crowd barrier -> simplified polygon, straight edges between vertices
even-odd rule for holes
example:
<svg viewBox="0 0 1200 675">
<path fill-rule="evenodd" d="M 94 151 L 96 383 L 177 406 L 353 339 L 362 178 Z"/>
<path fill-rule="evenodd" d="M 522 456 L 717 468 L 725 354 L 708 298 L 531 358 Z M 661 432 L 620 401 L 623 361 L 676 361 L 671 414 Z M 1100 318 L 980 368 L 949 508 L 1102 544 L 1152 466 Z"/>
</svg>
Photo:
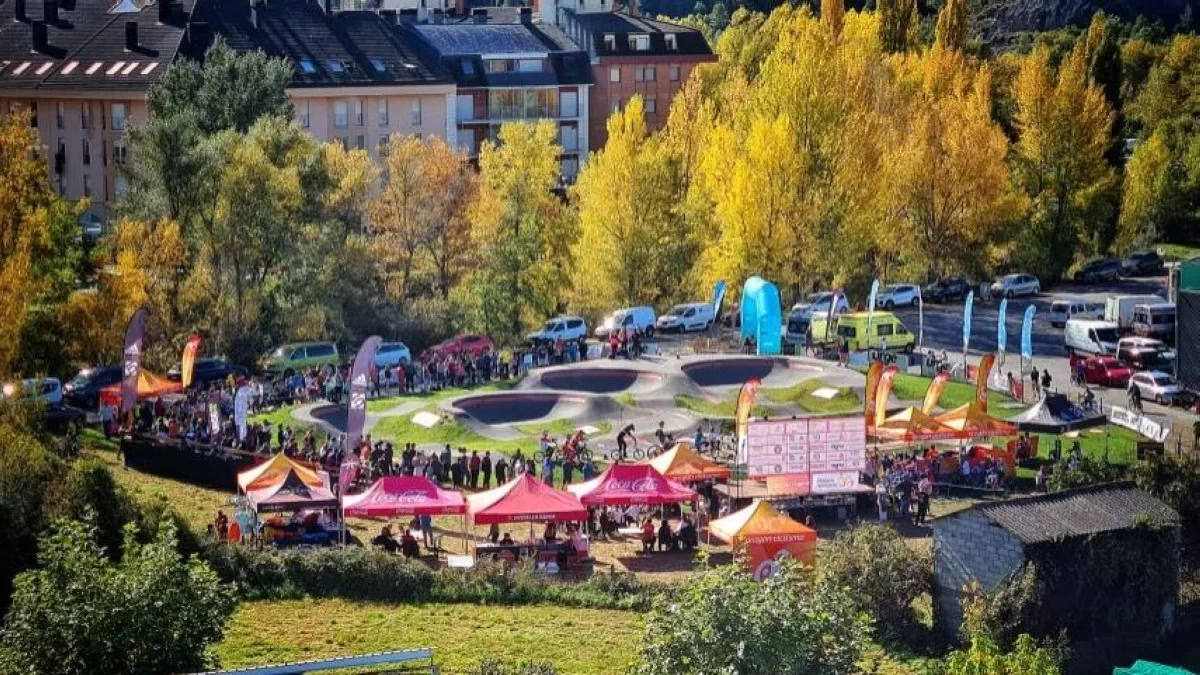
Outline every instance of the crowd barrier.
<svg viewBox="0 0 1200 675">
<path fill-rule="evenodd" d="M 224 447 L 193 443 L 186 443 L 173 439 L 166 439 L 145 435 L 122 436 L 120 444 L 122 454 L 126 466 L 151 474 L 178 479 L 194 484 L 232 491 L 237 485 L 237 474 L 261 462 L 265 457 L 256 454 Z"/>
</svg>

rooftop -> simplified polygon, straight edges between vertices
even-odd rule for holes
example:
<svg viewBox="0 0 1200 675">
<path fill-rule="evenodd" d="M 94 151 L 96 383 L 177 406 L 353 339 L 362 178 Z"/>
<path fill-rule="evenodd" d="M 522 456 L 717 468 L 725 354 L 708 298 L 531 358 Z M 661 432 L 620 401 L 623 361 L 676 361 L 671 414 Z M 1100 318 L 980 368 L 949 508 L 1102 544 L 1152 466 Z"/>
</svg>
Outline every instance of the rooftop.
<svg viewBox="0 0 1200 675">
<path fill-rule="evenodd" d="M 597 55 L 663 54 L 712 55 L 712 50 L 700 32 L 692 28 L 664 21 L 633 15 L 623 11 L 576 13 L 569 9 L 564 9 L 569 21 L 575 21 L 585 30 L 591 33 Z M 648 49 L 635 50 L 629 40 L 629 35 L 645 35 L 649 37 Z M 610 42 L 605 42 L 604 35 L 611 35 L 615 38 Z M 673 44 L 668 44 L 668 34 Z"/>
<path fill-rule="evenodd" d="M 994 524 L 1005 529 L 1026 544 L 1036 544 L 1130 528 L 1135 526 L 1137 519 L 1144 514 L 1166 523 L 1179 523 L 1179 516 L 1172 508 L 1130 483 L 1114 483 L 980 505 L 973 508 L 982 513 Z"/>
<path fill-rule="evenodd" d="M 557 27 L 538 24 L 453 23 L 449 24 L 417 24 L 412 27 L 419 34 L 442 56 L 485 54 L 525 54 L 580 51 L 578 47 Z"/>
</svg>

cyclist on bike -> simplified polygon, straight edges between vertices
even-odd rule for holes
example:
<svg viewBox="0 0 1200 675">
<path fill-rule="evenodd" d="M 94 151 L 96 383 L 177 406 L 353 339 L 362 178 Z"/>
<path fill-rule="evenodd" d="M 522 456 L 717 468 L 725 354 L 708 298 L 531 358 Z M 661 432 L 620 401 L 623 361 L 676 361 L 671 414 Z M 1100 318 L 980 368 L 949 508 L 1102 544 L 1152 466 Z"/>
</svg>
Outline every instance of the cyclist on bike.
<svg viewBox="0 0 1200 675">
<path fill-rule="evenodd" d="M 574 461 L 580 448 L 585 441 L 585 433 L 581 430 L 577 430 L 564 441 L 562 448 L 564 459 Z"/>
<path fill-rule="evenodd" d="M 618 449 L 620 459 L 625 459 L 626 450 L 630 441 L 636 444 L 636 439 L 633 437 L 634 425 L 630 424 L 619 432 L 616 438 Z"/>
<path fill-rule="evenodd" d="M 706 442 L 702 426 L 698 426 L 693 441 L 693 448 L 699 452 L 704 446 Z"/>
<path fill-rule="evenodd" d="M 1142 409 L 1142 405 L 1140 388 L 1131 380 L 1127 391 L 1130 407 L 1141 414 Z"/>
<path fill-rule="evenodd" d="M 657 429 L 655 433 L 656 438 L 660 447 L 666 449 L 671 440 L 670 436 L 665 432 L 665 422 L 659 421 Z"/>
<path fill-rule="evenodd" d="M 1084 384 L 1085 392 L 1083 402 L 1083 406 L 1085 410 L 1091 410 L 1096 408 L 1096 401 L 1094 393 L 1086 383 Z"/>
</svg>

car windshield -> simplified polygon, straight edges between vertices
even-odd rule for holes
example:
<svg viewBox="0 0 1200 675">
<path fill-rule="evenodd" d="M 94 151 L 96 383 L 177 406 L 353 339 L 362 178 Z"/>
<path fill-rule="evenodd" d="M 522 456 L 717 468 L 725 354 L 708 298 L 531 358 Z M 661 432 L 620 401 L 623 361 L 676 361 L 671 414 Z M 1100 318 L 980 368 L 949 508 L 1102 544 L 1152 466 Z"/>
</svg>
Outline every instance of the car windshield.
<svg viewBox="0 0 1200 675">
<path fill-rule="evenodd" d="M 813 293 L 806 297 L 805 301 L 810 304 L 815 304 L 820 303 L 826 301 L 831 297 L 831 293 Z"/>
<path fill-rule="evenodd" d="M 286 358 L 289 350 L 285 347 L 279 347 L 270 355 L 274 358 Z"/>
<path fill-rule="evenodd" d="M 1175 380 L 1172 376 L 1165 374 L 1156 374 L 1152 376 L 1152 378 L 1155 384 L 1161 386 L 1170 386 L 1175 384 Z"/>
<path fill-rule="evenodd" d="M 893 292 L 901 290 L 903 286 L 899 284 L 891 284 L 884 287 L 883 290 L 886 292 Z"/>
<path fill-rule="evenodd" d="M 70 382 L 75 388 L 82 388 L 87 386 L 95 374 L 94 369 L 83 369 Z"/>
<path fill-rule="evenodd" d="M 1053 302 L 1050 311 L 1055 312 L 1066 313 L 1069 309 L 1070 304 L 1066 302 Z"/>
<path fill-rule="evenodd" d="M 1111 342 L 1115 343 L 1119 338 L 1119 334 L 1116 328 L 1097 328 L 1095 330 L 1096 338 L 1101 342 Z"/>
<path fill-rule="evenodd" d="M 690 308 L 686 305 L 678 305 L 671 308 L 669 314 L 678 316 L 686 312 Z"/>
<path fill-rule="evenodd" d="M 558 322 L 554 320 L 546 322 L 543 328 L 546 331 L 551 332 L 555 331 L 558 327 Z"/>
</svg>

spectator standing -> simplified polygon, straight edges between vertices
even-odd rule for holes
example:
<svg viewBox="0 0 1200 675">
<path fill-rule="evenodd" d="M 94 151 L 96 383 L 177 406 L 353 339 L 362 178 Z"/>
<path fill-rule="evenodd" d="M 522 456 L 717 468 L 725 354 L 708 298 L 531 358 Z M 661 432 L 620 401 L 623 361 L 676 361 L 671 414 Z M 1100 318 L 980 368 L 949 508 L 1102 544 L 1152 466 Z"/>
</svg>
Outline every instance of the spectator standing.
<svg viewBox="0 0 1200 675">
<path fill-rule="evenodd" d="M 470 485 L 471 489 L 478 489 L 478 485 L 481 466 L 481 460 L 477 452 L 478 451 L 472 451 L 468 464 L 470 480 Z"/>
<path fill-rule="evenodd" d="M 552 456 L 548 454 L 545 459 L 542 466 L 543 476 L 543 480 L 546 485 L 552 485 L 553 477 L 554 461 Z"/>
<path fill-rule="evenodd" d="M 480 469 L 483 480 L 483 487 L 485 490 L 490 488 L 493 465 L 489 450 L 485 452 L 480 464 Z"/>
<path fill-rule="evenodd" d="M 888 515 L 889 497 L 885 481 L 880 481 L 875 490 L 879 519 L 880 522 L 886 522 Z"/>
<path fill-rule="evenodd" d="M 506 481 L 508 469 L 508 462 L 504 455 L 500 455 L 495 465 L 495 472 L 497 485 L 503 485 Z"/>
<path fill-rule="evenodd" d="M 1030 375 L 1032 392 L 1035 400 L 1040 398 L 1039 385 L 1039 371 L 1034 367 L 1031 371 Z"/>
</svg>

